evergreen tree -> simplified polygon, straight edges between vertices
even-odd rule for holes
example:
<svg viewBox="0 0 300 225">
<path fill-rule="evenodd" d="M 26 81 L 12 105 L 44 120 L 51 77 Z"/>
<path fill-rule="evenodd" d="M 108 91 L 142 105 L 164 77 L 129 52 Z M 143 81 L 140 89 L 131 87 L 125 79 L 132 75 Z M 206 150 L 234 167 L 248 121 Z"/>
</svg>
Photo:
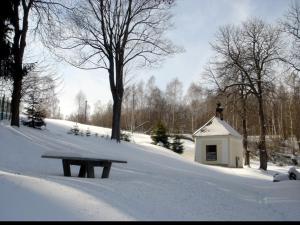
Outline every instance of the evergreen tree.
<svg viewBox="0 0 300 225">
<path fill-rule="evenodd" d="M 86 136 L 90 136 L 91 134 L 91 133 L 88 127 L 86 131 Z"/>
<path fill-rule="evenodd" d="M 70 130 L 68 133 L 69 134 L 79 135 L 79 128 L 77 124 L 77 122 Z"/>
<path fill-rule="evenodd" d="M 182 154 L 184 149 L 183 145 L 183 141 L 182 143 L 179 135 L 175 135 L 173 138 L 173 143 L 171 145 L 171 149 L 175 152 L 179 154 Z"/>
<path fill-rule="evenodd" d="M 9 39 L 9 34 L 11 31 L 10 23 L 13 16 L 13 9 L 12 11 L 13 5 L 12 0 L 4 0 L 6 1 L 1 1 L 0 5 L 1 10 L 0 17 L 0 50 L 1 48 L 0 55 L 0 77 L 2 76 L 8 78 L 11 74 L 11 63 L 12 65 L 11 48 L 12 48 L 11 43 Z"/>
<path fill-rule="evenodd" d="M 46 111 L 44 105 L 43 107 L 43 102 L 41 99 L 35 98 L 36 97 L 32 94 L 30 94 L 26 99 L 25 97 L 24 102 L 27 103 L 27 107 L 25 107 L 26 113 L 28 117 L 29 121 L 27 124 L 25 123 L 24 125 L 27 125 L 31 127 L 40 127 L 45 124 L 43 120 L 46 116 Z"/>
<path fill-rule="evenodd" d="M 168 140 L 167 129 L 165 125 L 160 121 L 159 121 L 152 131 L 151 138 L 153 140 L 153 144 L 158 145 L 156 144 L 162 143 L 164 147 L 169 149 L 170 148 L 170 144 Z"/>
</svg>

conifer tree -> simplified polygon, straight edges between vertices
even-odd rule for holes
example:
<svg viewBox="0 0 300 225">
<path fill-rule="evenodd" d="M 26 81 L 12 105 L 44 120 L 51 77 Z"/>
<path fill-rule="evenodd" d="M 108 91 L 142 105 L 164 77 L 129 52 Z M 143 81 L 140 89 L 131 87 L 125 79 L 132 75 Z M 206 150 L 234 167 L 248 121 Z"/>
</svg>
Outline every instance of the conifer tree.
<svg viewBox="0 0 300 225">
<path fill-rule="evenodd" d="M 167 129 L 165 125 L 160 121 L 159 121 L 152 131 L 151 138 L 153 140 L 153 144 L 158 145 L 156 144 L 162 143 L 164 147 L 169 149 L 170 148 L 170 144 L 168 140 Z"/>
<path fill-rule="evenodd" d="M 183 145 L 183 141 L 182 143 L 179 135 L 175 135 L 173 138 L 173 143 L 171 145 L 171 149 L 175 152 L 179 154 L 182 154 L 184 149 Z"/>
<path fill-rule="evenodd" d="M 43 104 L 43 100 L 35 97 L 33 94 L 30 94 L 26 99 L 25 97 L 24 102 L 29 106 L 25 107 L 26 113 L 29 119 L 30 119 L 30 123 L 28 125 L 31 127 L 40 127 L 41 125 L 45 125 L 43 119 L 44 118 L 46 117 L 46 112 L 45 108 Z"/>
</svg>

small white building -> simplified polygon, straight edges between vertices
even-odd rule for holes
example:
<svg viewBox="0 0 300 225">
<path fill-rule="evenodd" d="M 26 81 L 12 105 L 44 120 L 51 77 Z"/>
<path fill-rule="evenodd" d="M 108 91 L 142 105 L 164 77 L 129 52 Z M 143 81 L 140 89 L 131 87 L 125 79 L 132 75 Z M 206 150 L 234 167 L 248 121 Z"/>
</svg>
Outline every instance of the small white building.
<svg viewBox="0 0 300 225">
<path fill-rule="evenodd" d="M 214 116 L 203 126 L 199 129 L 193 134 L 195 141 L 195 161 L 204 164 L 219 165 L 236 168 L 243 168 L 243 151 L 242 136 L 233 128 L 220 117 Z"/>
</svg>

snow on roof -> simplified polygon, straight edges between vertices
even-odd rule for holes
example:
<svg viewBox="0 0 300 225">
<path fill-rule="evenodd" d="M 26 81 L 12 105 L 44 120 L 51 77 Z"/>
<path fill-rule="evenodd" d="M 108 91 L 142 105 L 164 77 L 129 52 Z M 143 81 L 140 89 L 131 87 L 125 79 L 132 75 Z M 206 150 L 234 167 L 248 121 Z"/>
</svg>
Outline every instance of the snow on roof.
<svg viewBox="0 0 300 225">
<path fill-rule="evenodd" d="M 242 136 L 233 128 L 226 122 L 215 116 L 212 118 L 203 126 L 194 133 L 193 136 L 206 136 L 225 135 L 231 135 L 235 137 L 242 138 Z"/>
</svg>

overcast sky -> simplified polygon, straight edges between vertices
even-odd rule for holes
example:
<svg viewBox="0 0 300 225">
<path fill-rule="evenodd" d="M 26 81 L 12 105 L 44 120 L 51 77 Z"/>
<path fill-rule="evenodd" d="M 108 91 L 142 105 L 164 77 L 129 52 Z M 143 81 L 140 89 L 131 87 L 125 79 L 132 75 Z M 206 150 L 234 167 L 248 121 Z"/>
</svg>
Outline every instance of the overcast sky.
<svg viewBox="0 0 300 225">
<path fill-rule="evenodd" d="M 172 20 L 175 27 L 167 33 L 174 43 L 185 48 L 185 52 L 177 55 L 171 58 L 166 59 L 161 68 L 157 69 L 141 71 L 131 71 L 135 77 L 134 81 L 144 80 L 146 82 L 151 75 L 155 76 L 157 85 L 164 90 L 168 82 L 177 77 L 183 83 L 185 92 L 192 81 L 201 81 L 201 73 L 205 64 L 212 54 L 211 48 L 209 42 L 214 41 L 214 36 L 220 26 L 227 24 L 238 24 L 250 17 L 258 17 L 270 23 L 275 23 L 285 12 L 290 4 L 290 0 L 177 0 L 177 4 L 173 9 L 174 16 Z M 108 76 L 106 71 L 100 70 L 88 71 L 77 69 L 69 65 L 61 63 L 56 63 L 56 70 L 63 78 L 63 87 L 59 94 L 61 111 L 65 116 L 71 113 L 75 110 L 74 99 L 79 90 L 83 91 L 87 97 L 88 102 L 93 109 L 94 103 L 98 100 L 105 103 L 112 99 L 109 87 Z"/>
</svg>

